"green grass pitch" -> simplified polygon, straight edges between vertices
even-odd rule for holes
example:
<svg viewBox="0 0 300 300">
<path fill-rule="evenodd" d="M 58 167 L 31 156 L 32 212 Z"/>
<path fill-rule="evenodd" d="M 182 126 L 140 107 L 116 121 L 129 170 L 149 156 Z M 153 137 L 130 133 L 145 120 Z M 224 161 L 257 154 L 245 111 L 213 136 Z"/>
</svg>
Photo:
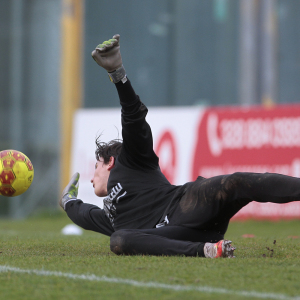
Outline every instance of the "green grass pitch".
<svg viewBox="0 0 300 300">
<path fill-rule="evenodd" d="M 235 259 L 209 259 L 192 257 L 117 256 L 109 251 L 109 237 L 86 231 L 80 236 L 62 236 L 61 229 L 72 222 L 62 213 L 48 214 L 19 221 L 0 219 L 0 299 L 73 299 L 216 299 L 220 298 L 239 299 L 300 299 L 300 221 L 280 222 L 232 222 L 225 237 L 231 239 L 237 248 Z M 255 236 L 244 238 L 245 234 Z"/>
</svg>

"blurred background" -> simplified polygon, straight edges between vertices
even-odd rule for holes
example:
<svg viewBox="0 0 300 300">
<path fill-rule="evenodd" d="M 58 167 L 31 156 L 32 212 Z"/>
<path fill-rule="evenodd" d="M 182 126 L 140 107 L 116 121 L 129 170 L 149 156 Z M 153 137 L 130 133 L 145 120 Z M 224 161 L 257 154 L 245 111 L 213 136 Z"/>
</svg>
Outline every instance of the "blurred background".
<svg viewBox="0 0 300 300">
<path fill-rule="evenodd" d="M 23 195 L 13 198 L 0 197 L 0 217 L 23 218 L 40 210 L 49 209 L 57 210 L 59 194 L 70 177 L 70 161 L 73 113 L 79 108 L 102 108 L 118 106 L 115 89 L 102 69 L 95 64 L 90 54 L 97 45 L 117 33 L 121 35 L 122 56 L 127 73 L 137 91 L 148 106 L 181 106 L 258 105 L 271 106 L 277 103 L 299 103 L 300 85 L 300 0 L 89 0 L 0 0 L 0 150 L 15 149 L 24 152 L 31 160 L 35 169 L 35 178 L 30 189 Z"/>
</svg>

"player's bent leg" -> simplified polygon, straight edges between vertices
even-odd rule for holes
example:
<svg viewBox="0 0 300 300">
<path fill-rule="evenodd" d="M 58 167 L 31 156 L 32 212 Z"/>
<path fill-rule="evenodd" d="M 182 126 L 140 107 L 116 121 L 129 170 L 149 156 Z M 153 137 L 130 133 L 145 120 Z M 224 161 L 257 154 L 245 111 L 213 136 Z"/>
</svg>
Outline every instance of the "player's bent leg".
<svg viewBox="0 0 300 300">
<path fill-rule="evenodd" d="M 122 254 L 125 255 L 154 255 L 159 256 L 163 255 L 170 256 L 180 255 L 189 256 L 212 257 L 212 251 L 208 251 L 205 255 L 205 244 L 207 249 L 211 248 L 207 245 L 215 245 L 215 243 L 196 242 L 192 242 L 185 240 L 179 240 L 165 236 L 168 235 L 174 237 L 174 233 L 170 233 L 174 230 L 178 230 L 178 228 L 172 228 L 172 226 L 167 226 L 163 231 L 159 229 L 153 229 L 142 230 L 134 229 L 125 229 L 117 231 L 111 235 L 110 245 L 111 251 L 118 255 Z M 221 240 L 218 245 L 215 257 L 233 257 L 233 249 L 229 248 L 226 241 L 222 246 Z M 189 228 L 185 228 L 188 235 L 189 233 Z"/>
<path fill-rule="evenodd" d="M 134 229 L 124 229 L 117 231 L 111 235 L 110 244 L 111 251 L 119 255 L 121 254 L 126 255 L 151 255 L 160 256 L 164 255 L 169 256 L 183 255 L 188 256 L 200 256 L 204 257 L 203 247 L 205 243 L 199 242 L 193 242 L 170 239 L 166 237 L 153 234 L 146 233 L 142 230 Z M 154 231 L 158 229 L 153 229 Z"/>
</svg>

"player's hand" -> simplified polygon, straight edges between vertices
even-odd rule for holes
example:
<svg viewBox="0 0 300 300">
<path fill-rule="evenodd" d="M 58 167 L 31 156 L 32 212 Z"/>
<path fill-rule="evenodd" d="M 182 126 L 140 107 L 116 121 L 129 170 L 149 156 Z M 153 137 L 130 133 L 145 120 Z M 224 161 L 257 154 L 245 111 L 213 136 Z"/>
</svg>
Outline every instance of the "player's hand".
<svg viewBox="0 0 300 300">
<path fill-rule="evenodd" d="M 98 45 L 94 51 L 92 52 L 92 56 L 95 61 L 102 67 L 110 73 L 111 73 L 122 67 L 122 59 L 120 51 L 120 47 L 119 42 L 120 36 L 121 35 L 117 34 L 113 36 L 113 38 Z"/>
<path fill-rule="evenodd" d="M 68 201 L 72 199 L 72 200 L 76 200 L 77 199 L 79 184 L 79 179 L 80 175 L 79 173 L 75 173 L 72 177 L 70 181 L 63 191 L 62 194 L 62 195 L 59 201 L 59 205 L 65 210 L 65 206 Z"/>
</svg>

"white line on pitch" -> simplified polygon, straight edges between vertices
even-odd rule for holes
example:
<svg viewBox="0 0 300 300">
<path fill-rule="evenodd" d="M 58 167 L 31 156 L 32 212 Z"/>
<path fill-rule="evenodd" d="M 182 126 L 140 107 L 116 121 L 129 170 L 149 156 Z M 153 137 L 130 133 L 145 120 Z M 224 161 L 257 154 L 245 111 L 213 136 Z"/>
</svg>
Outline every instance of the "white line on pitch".
<svg viewBox="0 0 300 300">
<path fill-rule="evenodd" d="M 0 265 L 0 273 L 9 272 L 38 275 L 39 276 L 48 276 L 63 277 L 71 279 L 92 281 L 114 283 L 122 284 L 145 288 L 151 288 L 166 289 L 176 291 L 194 291 L 206 293 L 228 294 L 249 297 L 265 299 L 288 300 L 300 300 L 300 296 L 292 297 L 283 294 L 269 293 L 264 293 L 253 291 L 238 291 L 221 288 L 210 287 L 206 286 L 180 285 L 174 285 L 166 284 L 155 282 L 144 282 L 127 279 L 107 277 L 105 276 L 88 275 L 82 274 L 65 273 L 57 271 L 51 271 L 31 269 L 22 269 L 10 266 Z"/>
</svg>

